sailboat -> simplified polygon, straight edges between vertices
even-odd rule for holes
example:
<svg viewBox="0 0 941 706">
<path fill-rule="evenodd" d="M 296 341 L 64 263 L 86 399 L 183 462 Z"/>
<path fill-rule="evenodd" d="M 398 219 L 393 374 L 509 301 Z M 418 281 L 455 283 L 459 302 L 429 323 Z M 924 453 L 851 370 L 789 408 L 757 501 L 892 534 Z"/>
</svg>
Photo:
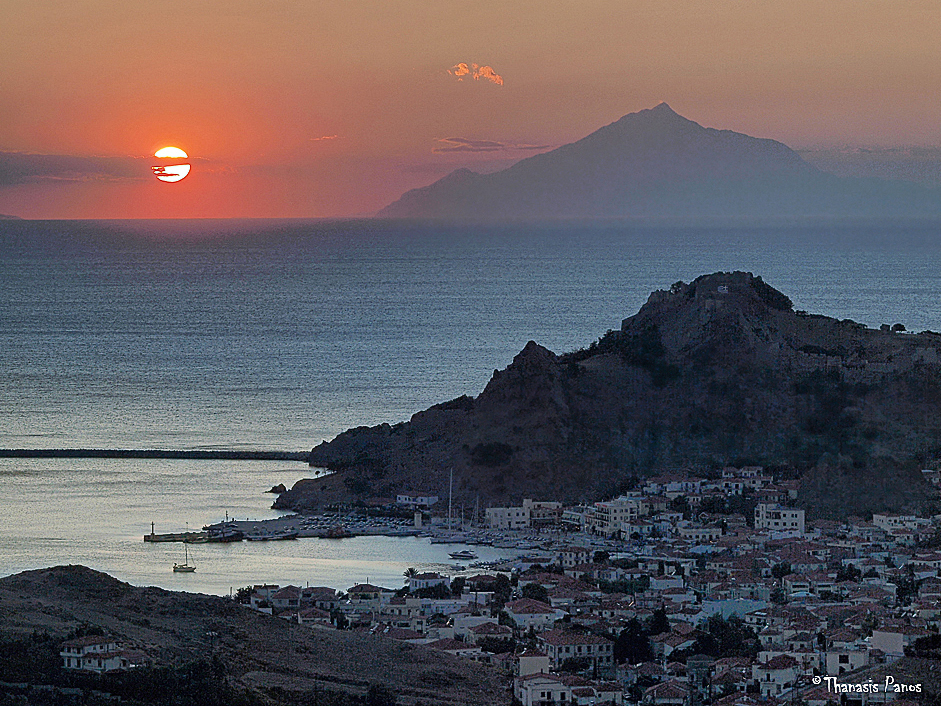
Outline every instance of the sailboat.
<svg viewBox="0 0 941 706">
<path fill-rule="evenodd" d="M 185 558 L 183 564 L 174 563 L 173 568 L 173 572 L 186 573 L 195 572 L 196 566 L 189 564 L 188 555 L 188 547 L 186 542 L 184 542 L 184 554 Z"/>
</svg>

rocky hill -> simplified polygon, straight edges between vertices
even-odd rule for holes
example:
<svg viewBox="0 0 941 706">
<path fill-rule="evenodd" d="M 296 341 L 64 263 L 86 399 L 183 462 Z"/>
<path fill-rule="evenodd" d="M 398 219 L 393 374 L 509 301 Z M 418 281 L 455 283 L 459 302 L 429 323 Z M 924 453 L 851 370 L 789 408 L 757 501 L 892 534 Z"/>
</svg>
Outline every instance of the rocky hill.
<svg viewBox="0 0 941 706">
<path fill-rule="evenodd" d="M 504 504 L 528 498 L 590 502 L 615 493 L 631 478 L 678 468 L 706 474 L 729 464 L 761 464 L 782 476 L 802 478 L 801 500 L 813 514 L 828 516 L 922 507 L 933 492 L 921 479 L 920 469 L 936 460 L 941 446 L 941 334 L 870 329 L 855 322 L 795 311 L 788 297 L 749 272 L 711 274 L 653 293 L 639 312 L 583 350 L 558 355 L 531 341 L 505 370 L 497 371 L 477 398 L 462 397 L 415 414 L 408 423 L 352 429 L 312 449 L 311 464 L 337 471 L 330 477 L 301 481 L 279 498 L 275 506 L 305 511 L 329 502 L 419 490 L 447 496 L 449 468 L 454 470 L 456 497 L 465 504 Z"/>
<path fill-rule="evenodd" d="M 730 131 L 707 128 L 677 114 L 664 102 L 654 108 L 629 114 L 574 143 L 523 160 L 503 171 L 482 175 L 463 168 L 426 187 L 410 191 L 378 213 L 380 217 L 488 220 L 519 219 L 534 220 L 584 218 L 721 218 L 826 215 L 918 215 L 941 213 L 941 189 L 899 181 L 841 178 L 818 170 L 782 143 Z"/>
<path fill-rule="evenodd" d="M 66 566 L 21 573 L 0 579 L 0 633 L 6 638 L 40 632 L 63 638 L 78 626 L 93 626 L 116 638 L 124 647 L 141 649 L 159 665 L 173 666 L 212 656 L 224 662 L 229 682 L 273 702 L 302 703 L 316 690 L 363 694 L 371 684 L 383 684 L 399 697 L 399 702 L 450 705 L 484 705 L 510 703 L 504 679 L 488 666 L 470 663 L 427 649 L 398 643 L 383 637 L 361 635 L 350 632 L 313 629 L 253 611 L 226 598 L 136 587 L 81 566 Z"/>
</svg>

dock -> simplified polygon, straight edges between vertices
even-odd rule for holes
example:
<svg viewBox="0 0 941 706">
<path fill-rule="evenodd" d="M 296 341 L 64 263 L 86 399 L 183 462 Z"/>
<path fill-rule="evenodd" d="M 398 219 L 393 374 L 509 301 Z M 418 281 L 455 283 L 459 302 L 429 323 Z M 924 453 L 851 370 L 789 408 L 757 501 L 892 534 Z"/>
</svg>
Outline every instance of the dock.
<svg viewBox="0 0 941 706">
<path fill-rule="evenodd" d="M 295 461 L 309 463 L 309 452 L 230 450 L 177 450 L 155 449 L 72 449 L 0 449 L 0 458 L 76 458 L 125 459 L 215 460 L 252 461 Z"/>
<path fill-rule="evenodd" d="M 208 541 L 208 532 L 189 532 L 175 533 L 157 534 L 152 532 L 143 536 L 144 542 L 172 542 L 199 543 Z"/>
</svg>

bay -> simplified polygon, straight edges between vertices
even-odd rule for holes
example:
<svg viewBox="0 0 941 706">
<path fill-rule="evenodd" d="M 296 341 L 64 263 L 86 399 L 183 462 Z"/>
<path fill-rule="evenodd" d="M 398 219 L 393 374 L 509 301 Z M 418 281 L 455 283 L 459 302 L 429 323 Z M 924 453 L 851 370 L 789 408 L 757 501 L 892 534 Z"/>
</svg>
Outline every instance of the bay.
<svg viewBox="0 0 941 706">
<path fill-rule="evenodd" d="M 676 226 L 609 223 L 479 227 L 373 221 L 51 221 L 0 222 L 0 448 L 64 448 L 270 449 L 303 451 L 353 426 L 401 421 L 434 403 L 482 390 L 494 369 L 504 368 L 530 338 L 559 353 L 586 345 L 637 311 L 652 291 L 714 271 L 749 270 L 792 298 L 796 308 L 872 325 L 903 323 L 910 331 L 941 330 L 941 224 L 934 222 Z M 289 485 L 310 471 L 301 465 L 265 463 L 9 459 L 0 462 L 0 574 L 59 563 L 85 563 L 136 583 L 178 586 L 181 579 L 166 574 L 174 557 L 144 546 L 139 537 L 155 522 L 169 531 L 220 520 L 225 512 L 258 518 L 276 515 L 264 490 L 278 482 Z M 312 540 L 208 550 L 200 561 L 198 589 L 224 594 L 230 586 L 269 580 L 349 585 L 368 577 L 399 581 L 405 566 L 435 563 L 440 548 L 419 540 L 362 540 L 354 551 L 351 540 L 330 544 Z"/>
</svg>

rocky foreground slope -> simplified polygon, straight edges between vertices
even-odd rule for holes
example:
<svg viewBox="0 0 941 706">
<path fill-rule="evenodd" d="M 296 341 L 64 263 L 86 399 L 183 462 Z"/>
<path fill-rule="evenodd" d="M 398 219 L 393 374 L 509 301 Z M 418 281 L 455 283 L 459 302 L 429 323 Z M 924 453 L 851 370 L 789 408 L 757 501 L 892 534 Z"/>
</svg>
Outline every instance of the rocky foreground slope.
<svg viewBox="0 0 941 706">
<path fill-rule="evenodd" d="M 339 631 L 313 629 L 253 611 L 226 598 L 136 587 L 82 566 L 63 566 L 18 574 L 0 579 L 0 630 L 5 638 L 37 631 L 64 637 L 81 625 L 103 629 L 127 648 L 141 649 L 159 665 L 175 666 L 212 656 L 222 660 L 232 683 L 260 695 L 280 694 L 301 699 L 310 692 L 339 691 L 361 694 L 372 684 L 384 684 L 405 703 L 480 706 L 510 702 L 503 679 L 489 666 L 462 661 L 444 654 L 378 637 Z"/>
<path fill-rule="evenodd" d="M 873 330 L 855 322 L 795 311 L 789 298 L 752 274 L 738 272 L 711 274 L 652 294 L 640 311 L 584 350 L 558 355 L 531 341 L 475 398 L 462 397 L 415 414 L 408 423 L 350 430 L 313 449 L 310 463 L 338 471 L 333 477 L 299 481 L 276 505 L 303 511 L 337 500 L 419 491 L 447 496 L 449 470 L 454 470 L 455 496 L 464 504 L 505 504 L 528 498 L 586 502 L 614 494 L 631 478 L 679 468 L 705 474 L 729 464 L 761 464 L 782 476 L 802 478 L 800 501 L 817 516 L 922 508 L 934 491 L 921 480 L 920 469 L 937 460 L 941 442 L 941 333 Z"/>
</svg>

